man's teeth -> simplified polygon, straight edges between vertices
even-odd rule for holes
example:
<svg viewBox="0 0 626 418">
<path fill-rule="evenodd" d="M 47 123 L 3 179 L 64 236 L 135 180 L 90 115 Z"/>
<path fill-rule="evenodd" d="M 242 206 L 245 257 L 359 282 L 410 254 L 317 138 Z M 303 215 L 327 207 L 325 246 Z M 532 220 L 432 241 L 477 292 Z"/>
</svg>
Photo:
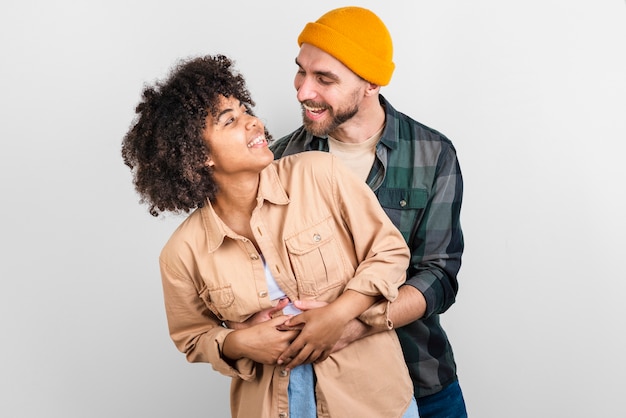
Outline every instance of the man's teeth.
<svg viewBox="0 0 626 418">
<path fill-rule="evenodd" d="M 316 113 L 322 112 L 322 111 L 326 109 L 322 107 L 313 107 L 305 105 L 302 106 L 308 111 Z"/>
<path fill-rule="evenodd" d="M 266 140 L 265 136 L 259 136 L 249 143 L 247 145 L 248 149 L 249 148 L 262 143 L 266 141 Z"/>
</svg>

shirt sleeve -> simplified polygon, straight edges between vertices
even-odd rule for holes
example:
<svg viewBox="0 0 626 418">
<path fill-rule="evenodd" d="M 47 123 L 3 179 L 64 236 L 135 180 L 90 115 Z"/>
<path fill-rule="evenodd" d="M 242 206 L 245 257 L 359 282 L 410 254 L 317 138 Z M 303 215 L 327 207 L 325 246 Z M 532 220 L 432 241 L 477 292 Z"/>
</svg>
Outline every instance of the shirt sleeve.
<svg viewBox="0 0 626 418">
<path fill-rule="evenodd" d="M 332 156 L 333 164 L 335 198 L 339 203 L 344 220 L 352 235 L 352 240 L 359 264 L 353 277 L 347 284 L 346 288 L 372 296 L 382 295 L 386 300 L 393 301 L 397 296 L 399 287 L 405 280 L 410 255 L 408 247 L 401 234 L 385 213 L 371 189 L 344 166 L 336 157 Z"/>
<path fill-rule="evenodd" d="M 458 290 L 457 275 L 460 269 L 464 245 L 463 236 L 460 224 L 460 213 L 463 190 L 463 181 L 455 150 L 452 146 L 444 147 L 438 161 L 436 176 L 425 208 L 424 219 L 416 226 L 415 235 L 409 244 L 412 254 L 412 260 L 408 272 L 406 285 L 414 286 L 424 295 L 427 305 L 423 318 L 427 318 L 434 314 L 444 313 L 454 303 Z"/>
<path fill-rule="evenodd" d="M 228 363 L 222 356 L 222 349 L 225 338 L 232 330 L 223 327 L 220 321 L 207 307 L 190 277 L 178 272 L 171 264 L 166 262 L 163 257 L 159 260 L 162 279 L 166 312 L 170 335 L 178 350 L 185 354 L 188 362 L 203 362 L 210 363 L 215 370 L 227 376 L 240 378 L 244 380 L 253 380 L 255 373 L 255 363 L 248 359 L 242 359 Z M 175 264 L 175 259 L 171 263 Z"/>
</svg>

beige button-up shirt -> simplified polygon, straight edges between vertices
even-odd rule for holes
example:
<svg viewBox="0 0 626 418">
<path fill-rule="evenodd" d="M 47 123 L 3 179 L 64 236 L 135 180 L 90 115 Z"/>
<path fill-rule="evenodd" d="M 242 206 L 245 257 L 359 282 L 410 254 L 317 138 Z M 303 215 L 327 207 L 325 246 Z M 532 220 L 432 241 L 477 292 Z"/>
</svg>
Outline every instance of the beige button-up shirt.
<svg viewBox="0 0 626 418">
<path fill-rule="evenodd" d="M 257 201 L 251 220 L 254 237 L 277 283 L 290 299 L 313 299 L 332 303 L 347 288 L 369 295 L 381 295 L 391 302 L 396 298 L 399 287 L 404 281 L 409 259 L 409 251 L 402 236 L 384 213 L 372 191 L 329 153 L 308 152 L 276 160 L 261 172 Z M 223 327 L 222 321 L 244 321 L 256 312 L 271 307 L 263 260 L 251 242 L 227 228 L 208 203 L 204 207 L 195 211 L 178 227 L 162 250 L 160 261 L 169 331 L 174 343 L 190 362 L 209 362 L 217 371 L 233 378 L 231 388 L 231 412 L 233 417 L 250 418 L 289 417 L 287 388 L 290 374 L 279 366 L 258 364 L 244 358 L 231 365 L 221 356 L 221 347 L 227 334 L 232 331 Z M 357 341 L 313 367 L 317 378 L 316 395 L 319 417 L 351 417 L 386 418 L 401 417 L 412 399 L 413 390 L 396 333 L 389 329 Z M 377 311 L 379 318 L 372 321 L 385 323 L 386 312 Z"/>
</svg>

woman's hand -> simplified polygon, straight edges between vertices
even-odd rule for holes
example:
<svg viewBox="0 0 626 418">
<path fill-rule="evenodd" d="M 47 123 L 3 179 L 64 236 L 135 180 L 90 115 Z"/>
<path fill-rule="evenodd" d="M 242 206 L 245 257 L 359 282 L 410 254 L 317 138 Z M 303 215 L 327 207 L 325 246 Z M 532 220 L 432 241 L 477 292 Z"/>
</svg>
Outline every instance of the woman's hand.
<svg viewBox="0 0 626 418">
<path fill-rule="evenodd" d="M 330 355 L 343 333 L 345 327 L 350 318 L 343 319 L 336 311 L 332 305 L 327 305 L 304 312 L 291 318 L 281 325 L 278 329 L 287 329 L 293 332 L 300 330 L 300 334 L 295 339 L 277 360 L 277 364 L 285 364 L 285 369 L 291 369 L 301 364 L 317 362 L 324 360 Z"/>
<path fill-rule="evenodd" d="M 222 351 L 224 356 L 232 360 L 237 360 L 243 358 L 247 358 L 259 363 L 271 365 L 277 364 L 278 357 L 286 350 L 299 333 L 297 330 L 281 331 L 276 328 L 290 318 L 287 316 L 279 316 L 259 323 L 249 325 L 248 327 L 236 330 L 230 333 L 225 338 Z"/>
<path fill-rule="evenodd" d="M 363 294 L 354 290 L 348 289 L 335 300 L 327 305 L 306 311 L 287 320 L 279 329 L 287 329 L 293 331 L 300 329 L 300 333 L 285 352 L 278 357 L 277 364 L 284 364 L 286 369 L 291 369 L 301 364 L 319 362 L 324 360 L 329 356 L 344 333 L 347 325 L 376 301 L 376 297 Z M 302 307 L 301 303 L 296 303 L 295 307 Z"/>
<path fill-rule="evenodd" d="M 340 338 L 331 350 L 331 354 L 340 350 L 346 347 L 353 342 L 374 333 L 373 328 L 358 319 L 353 319 L 346 326 Z M 307 311 L 322 307 L 327 306 L 327 302 L 312 300 L 294 300 L 294 306 L 302 311 Z M 286 321 L 286 323 L 279 326 L 278 330 L 301 330 L 303 326 L 289 326 L 290 321 Z"/>
<path fill-rule="evenodd" d="M 286 307 L 289 303 L 289 299 L 285 297 L 285 298 L 280 299 L 276 306 L 260 311 L 255 314 L 243 322 L 237 322 L 225 321 L 225 323 L 229 329 L 243 329 L 248 328 L 259 323 L 271 320 L 275 314 L 279 312 Z"/>
</svg>

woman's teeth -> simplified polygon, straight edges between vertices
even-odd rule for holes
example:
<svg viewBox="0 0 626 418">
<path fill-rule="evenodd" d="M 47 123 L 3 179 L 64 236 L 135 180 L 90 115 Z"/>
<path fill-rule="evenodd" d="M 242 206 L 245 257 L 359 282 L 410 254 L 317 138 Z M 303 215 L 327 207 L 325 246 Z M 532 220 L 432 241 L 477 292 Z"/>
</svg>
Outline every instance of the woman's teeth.
<svg viewBox="0 0 626 418">
<path fill-rule="evenodd" d="M 262 143 L 266 141 L 265 136 L 259 136 L 252 141 L 247 144 L 248 149 L 249 148 Z"/>
</svg>

